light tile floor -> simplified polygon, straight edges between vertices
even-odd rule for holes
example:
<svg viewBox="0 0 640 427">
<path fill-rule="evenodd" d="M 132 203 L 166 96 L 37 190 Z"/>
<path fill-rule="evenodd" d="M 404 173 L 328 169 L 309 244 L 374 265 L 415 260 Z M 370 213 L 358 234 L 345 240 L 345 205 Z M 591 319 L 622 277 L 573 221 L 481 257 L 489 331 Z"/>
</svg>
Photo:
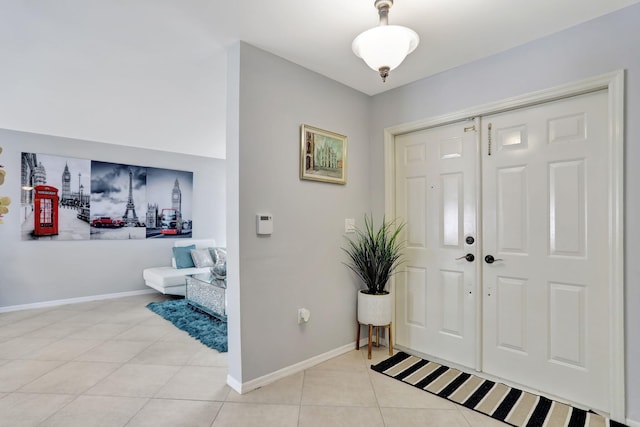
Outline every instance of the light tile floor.
<svg viewBox="0 0 640 427">
<path fill-rule="evenodd" d="M 0 426 L 128 427 L 159 426 L 261 426 L 393 426 L 500 427 L 506 425 L 372 371 L 369 366 L 388 357 L 386 348 L 374 349 L 373 360 L 367 360 L 367 350 L 353 351 L 241 396 L 226 385 L 227 355 L 208 348 L 144 307 L 148 302 L 165 299 L 163 295 L 147 295 L 0 314 Z"/>
</svg>

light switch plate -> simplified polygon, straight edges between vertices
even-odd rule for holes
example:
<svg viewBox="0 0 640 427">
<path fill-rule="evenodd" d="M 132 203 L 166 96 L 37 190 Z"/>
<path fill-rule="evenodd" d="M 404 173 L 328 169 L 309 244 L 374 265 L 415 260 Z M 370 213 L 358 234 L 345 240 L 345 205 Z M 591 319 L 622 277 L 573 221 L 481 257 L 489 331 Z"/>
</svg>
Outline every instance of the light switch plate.
<svg viewBox="0 0 640 427">
<path fill-rule="evenodd" d="M 355 219 L 350 218 L 346 218 L 348 219 L 345 219 L 345 233 L 355 233 Z"/>
</svg>

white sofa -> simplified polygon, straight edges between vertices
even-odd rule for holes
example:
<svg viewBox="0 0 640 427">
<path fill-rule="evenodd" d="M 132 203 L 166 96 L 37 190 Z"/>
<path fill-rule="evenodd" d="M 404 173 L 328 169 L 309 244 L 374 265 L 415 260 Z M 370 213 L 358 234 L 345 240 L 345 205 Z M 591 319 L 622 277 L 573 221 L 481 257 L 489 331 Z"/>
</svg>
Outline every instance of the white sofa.
<svg viewBox="0 0 640 427">
<path fill-rule="evenodd" d="M 146 285 L 164 294 L 185 296 L 186 275 L 210 272 L 210 267 L 196 268 L 176 268 L 175 258 L 172 256 L 172 266 L 154 267 L 143 269 L 143 278 Z M 174 247 L 183 247 L 195 244 L 197 249 L 204 248 L 215 247 L 215 240 L 211 239 L 196 240 L 192 239 L 179 239 L 174 242 Z"/>
</svg>

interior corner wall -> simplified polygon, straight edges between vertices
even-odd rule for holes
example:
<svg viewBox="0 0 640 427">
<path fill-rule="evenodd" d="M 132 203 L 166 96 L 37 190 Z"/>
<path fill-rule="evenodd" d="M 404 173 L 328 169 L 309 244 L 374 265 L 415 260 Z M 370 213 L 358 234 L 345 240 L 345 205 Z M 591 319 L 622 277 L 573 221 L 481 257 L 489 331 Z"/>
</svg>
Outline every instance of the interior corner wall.
<svg viewBox="0 0 640 427">
<path fill-rule="evenodd" d="M 109 162 L 189 171 L 193 171 L 193 238 L 214 238 L 219 245 L 226 246 L 225 189 L 225 164 L 224 160 L 73 139 L 0 129 L 0 145 L 3 149 L 0 159 L 6 173 L 4 185 L 0 186 L 0 196 L 8 196 L 13 200 L 0 228 L 0 308 L 148 289 L 142 280 L 142 270 L 147 267 L 170 265 L 173 239 L 107 240 L 54 241 L 34 240 L 22 240 L 20 214 L 21 152 L 30 152 Z M 146 206 L 137 208 L 146 212 Z"/>
<path fill-rule="evenodd" d="M 459 111 L 468 108 L 622 69 L 626 69 L 625 154 L 625 308 L 627 414 L 630 420 L 640 421 L 640 350 L 640 270 L 640 264 L 634 261 L 640 254 L 640 223 L 634 219 L 640 216 L 640 169 L 634 166 L 640 159 L 640 94 L 640 7 L 635 5 L 531 43 L 419 81 L 373 97 L 371 124 L 372 146 L 372 170 L 382 170 L 384 165 L 383 138 L 384 128 Z M 384 212 L 384 173 L 372 175 L 372 200 L 374 211 Z"/>
<path fill-rule="evenodd" d="M 240 280 L 228 286 L 239 286 L 241 334 L 241 378 L 235 378 L 244 383 L 354 342 L 357 282 L 342 263 L 346 258 L 340 248 L 345 245 L 344 218 L 355 218 L 360 226 L 364 213 L 369 212 L 369 97 L 334 81 L 247 44 L 241 43 L 239 60 L 238 155 L 239 174 L 238 227 L 236 236 L 228 235 L 229 245 L 239 247 L 238 272 L 228 271 L 230 276 L 241 274 Z M 302 123 L 348 136 L 347 185 L 340 185 L 299 179 L 300 127 Z M 256 235 L 256 216 L 259 212 L 273 214 L 273 234 L 266 236 Z M 308 308 L 311 314 L 309 323 L 297 324 L 298 308 Z M 233 150 L 228 150 L 229 162 L 233 157 Z"/>
</svg>

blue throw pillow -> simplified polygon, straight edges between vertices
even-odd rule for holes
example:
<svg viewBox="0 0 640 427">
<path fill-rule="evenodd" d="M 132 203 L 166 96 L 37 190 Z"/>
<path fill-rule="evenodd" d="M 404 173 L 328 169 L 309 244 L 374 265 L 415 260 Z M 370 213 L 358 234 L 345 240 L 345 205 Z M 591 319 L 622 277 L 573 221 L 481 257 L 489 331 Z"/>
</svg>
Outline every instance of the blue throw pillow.
<svg viewBox="0 0 640 427">
<path fill-rule="evenodd" d="M 191 250 L 197 247 L 194 245 L 188 245 L 190 246 L 178 247 L 174 247 L 172 248 L 174 259 L 175 257 L 176 266 L 178 269 L 187 268 L 191 268 L 195 267 L 191 254 Z"/>
</svg>

